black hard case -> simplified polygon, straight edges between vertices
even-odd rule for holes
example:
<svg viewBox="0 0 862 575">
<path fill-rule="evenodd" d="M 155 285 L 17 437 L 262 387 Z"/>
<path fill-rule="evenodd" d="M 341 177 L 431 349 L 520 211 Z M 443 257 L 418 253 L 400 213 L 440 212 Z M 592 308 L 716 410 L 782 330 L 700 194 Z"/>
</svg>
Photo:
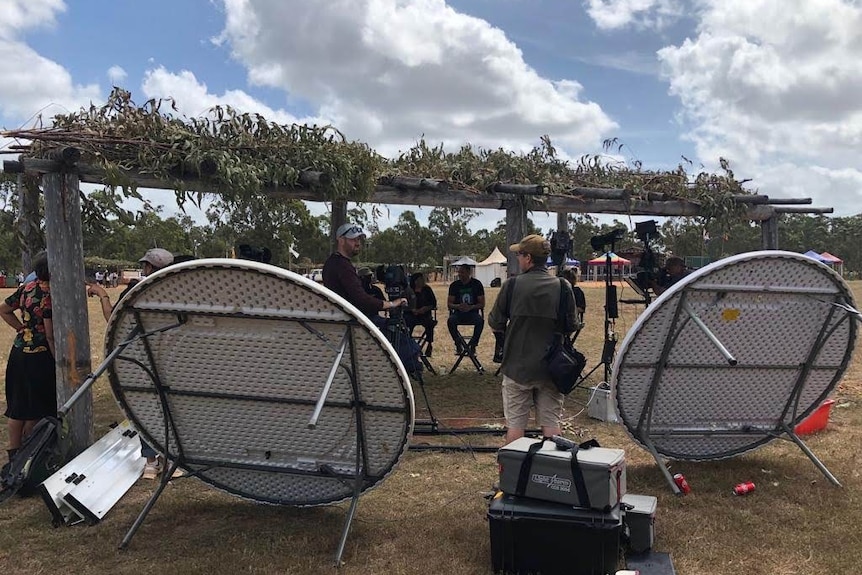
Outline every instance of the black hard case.
<svg viewBox="0 0 862 575">
<path fill-rule="evenodd" d="M 561 575 L 613 575 L 617 572 L 622 522 L 619 506 L 607 513 L 578 507 L 510 495 L 499 492 L 490 503 L 488 514 L 493 568 L 495 573 Z"/>
</svg>

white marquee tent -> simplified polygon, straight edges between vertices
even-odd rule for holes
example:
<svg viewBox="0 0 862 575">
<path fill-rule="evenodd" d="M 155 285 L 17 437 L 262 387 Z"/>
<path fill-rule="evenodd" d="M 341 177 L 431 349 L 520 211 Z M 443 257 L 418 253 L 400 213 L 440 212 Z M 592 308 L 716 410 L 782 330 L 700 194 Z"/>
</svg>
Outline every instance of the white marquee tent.
<svg viewBox="0 0 862 575">
<path fill-rule="evenodd" d="M 505 255 L 504 256 L 496 246 L 492 253 L 484 260 L 476 264 L 474 277 L 480 281 L 487 288 L 496 277 L 505 280 L 507 276 L 507 259 Z"/>
</svg>

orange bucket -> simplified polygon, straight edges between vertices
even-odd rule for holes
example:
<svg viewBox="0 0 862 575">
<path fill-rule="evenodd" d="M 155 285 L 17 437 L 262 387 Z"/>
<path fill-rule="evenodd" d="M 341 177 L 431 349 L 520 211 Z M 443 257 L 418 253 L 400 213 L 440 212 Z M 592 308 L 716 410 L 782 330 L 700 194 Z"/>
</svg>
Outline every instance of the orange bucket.
<svg viewBox="0 0 862 575">
<path fill-rule="evenodd" d="M 835 403 L 835 399 L 827 399 L 821 403 L 821 405 L 807 417 L 795 426 L 794 430 L 797 435 L 808 435 L 823 430 L 827 425 L 830 412 L 832 407 Z"/>
</svg>

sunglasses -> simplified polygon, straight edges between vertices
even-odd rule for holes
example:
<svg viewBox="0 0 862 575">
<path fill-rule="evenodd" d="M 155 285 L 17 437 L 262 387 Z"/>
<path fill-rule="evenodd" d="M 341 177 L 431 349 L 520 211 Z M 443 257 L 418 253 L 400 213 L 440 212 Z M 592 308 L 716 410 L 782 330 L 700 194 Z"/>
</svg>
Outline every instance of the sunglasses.
<svg viewBox="0 0 862 575">
<path fill-rule="evenodd" d="M 355 226 L 348 229 L 341 234 L 343 236 L 350 234 L 364 234 L 364 233 L 361 227 Z"/>
</svg>

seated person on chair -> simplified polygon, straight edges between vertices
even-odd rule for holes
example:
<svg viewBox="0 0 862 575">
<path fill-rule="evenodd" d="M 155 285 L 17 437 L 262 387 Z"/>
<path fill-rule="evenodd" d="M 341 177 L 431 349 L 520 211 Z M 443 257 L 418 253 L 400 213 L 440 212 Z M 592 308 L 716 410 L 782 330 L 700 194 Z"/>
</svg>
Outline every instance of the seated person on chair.
<svg viewBox="0 0 862 575">
<path fill-rule="evenodd" d="M 691 270 L 687 270 L 683 259 L 677 256 L 672 256 L 667 258 L 665 265 L 660 274 L 658 280 L 651 280 L 649 285 L 657 295 L 660 295 L 680 280 L 689 274 Z"/>
<path fill-rule="evenodd" d="M 449 331 L 456 345 L 457 351 L 461 353 L 460 336 L 458 329 L 458 325 L 473 325 L 474 329 L 472 336 L 467 345 L 474 351 L 477 346 L 484 327 L 484 318 L 482 314 L 485 304 L 484 288 L 480 282 L 472 277 L 473 266 L 467 265 L 461 265 L 458 272 L 459 279 L 451 284 L 448 291 L 447 306 L 451 314 L 448 319 L 447 323 Z"/>
<path fill-rule="evenodd" d="M 430 357 L 433 351 L 434 329 L 437 323 L 433 316 L 432 310 L 437 309 L 437 302 L 433 290 L 427 285 L 424 274 L 420 273 L 413 273 L 409 279 L 410 287 L 415 295 L 415 308 L 406 310 L 404 314 L 404 319 L 408 329 L 412 332 L 416 325 L 422 325 L 424 328 L 428 345 L 425 354 Z"/>
</svg>

